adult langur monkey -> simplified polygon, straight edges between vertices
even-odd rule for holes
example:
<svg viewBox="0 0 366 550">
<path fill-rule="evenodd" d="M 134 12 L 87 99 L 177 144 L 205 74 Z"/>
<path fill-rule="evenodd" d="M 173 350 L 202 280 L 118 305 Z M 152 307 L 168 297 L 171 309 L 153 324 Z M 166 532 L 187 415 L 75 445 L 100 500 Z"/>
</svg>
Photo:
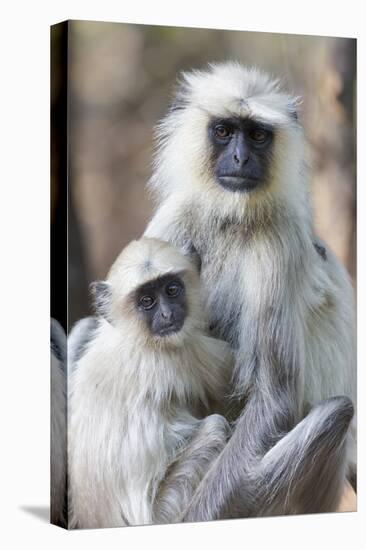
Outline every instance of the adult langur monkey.
<svg viewBox="0 0 366 550">
<path fill-rule="evenodd" d="M 355 404 L 355 339 L 352 286 L 344 268 L 314 235 L 310 203 L 303 131 L 297 117 L 297 100 L 280 89 L 279 84 L 257 69 L 248 69 L 236 63 L 210 65 L 207 71 L 185 73 L 171 109 L 158 128 L 159 140 L 151 186 L 159 206 L 144 235 L 162 237 L 177 245 L 189 245 L 198 252 L 202 262 L 201 276 L 213 334 L 228 341 L 235 351 L 234 393 L 241 401 L 242 411 L 231 439 L 201 484 L 183 519 L 204 520 L 238 516 L 278 513 L 330 511 L 336 508 L 346 475 L 355 474 L 355 422 L 334 457 L 333 463 L 327 456 L 315 455 L 314 464 L 324 463 L 316 474 L 303 469 L 304 452 L 308 448 L 307 437 L 323 439 L 318 423 L 331 404 L 347 424 L 353 414 L 351 399 Z M 283 503 L 275 489 L 257 470 L 258 461 L 283 435 L 291 431 L 268 455 L 274 459 L 279 448 L 286 455 L 286 445 L 298 443 L 298 452 L 278 467 L 278 487 L 285 486 L 286 477 L 296 483 L 306 483 L 307 476 L 314 474 L 313 500 L 297 494 L 298 499 L 285 498 Z M 316 406 L 308 418 L 301 422 L 314 405 L 336 394 L 348 396 Z M 306 420 L 313 433 L 301 429 Z"/>
<path fill-rule="evenodd" d="M 223 402 L 232 365 L 231 353 L 228 344 L 206 335 L 204 311 L 200 302 L 198 270 L 190 258 L 166 242 L 146 238 L 130 243 L 121 253 L 113 265 L 106 280 L 93 283 L 93 289 L 98 316 L 94 335 L 70 374 L 69 421 L 68 442 L 70 517 L 70 528 L 107 527 L 177 521 L 210 464 L 223 448 L 229 435 L 229 425 L 223 416 L 216 414 L 206 415 L 215 408 L 216 399 Z M 73 337 L 81 331 L 76 327 Z"/>
</svg>

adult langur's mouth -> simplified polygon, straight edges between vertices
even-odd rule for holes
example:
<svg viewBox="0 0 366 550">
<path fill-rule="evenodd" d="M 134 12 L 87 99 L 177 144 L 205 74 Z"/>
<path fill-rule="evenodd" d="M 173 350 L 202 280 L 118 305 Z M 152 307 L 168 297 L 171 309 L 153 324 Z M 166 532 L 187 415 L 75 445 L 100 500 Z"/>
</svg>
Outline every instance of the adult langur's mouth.
<svg viewBox="0 0 366 550">
<path fill-rule="evenodd" d="M 249 191 L 255 188 L 258 184 L 260 180 L 253 178 L 249 178 L 237 176 L 219 176 L 218 178 L 219 182 L 223 187 L 232 191 Z"/>
</svg>

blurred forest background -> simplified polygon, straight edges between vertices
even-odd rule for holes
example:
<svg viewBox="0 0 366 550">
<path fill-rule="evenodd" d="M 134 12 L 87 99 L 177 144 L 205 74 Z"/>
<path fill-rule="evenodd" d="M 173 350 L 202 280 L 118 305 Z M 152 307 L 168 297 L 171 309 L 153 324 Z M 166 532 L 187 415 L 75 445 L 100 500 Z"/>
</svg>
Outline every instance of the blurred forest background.
<svg viewBox="0 0 366 550">
<path fill-rule="evenodd" d="M 235 60 L 264 69 L 281 78 L 288 90 L 303 97 L 301 117 L 311 147 L 312 159 L 312 188 L 316 230 L 347 267 L 354 281 L 356 275 L 356 41 L 352 39 L 216 30 L 73 21 L 68 24 L 69 34 L 68 96 L 69 100 L 69 147 L 68 151 L 69 175 L 69 328 L 77 319 L 89 313 L 88 283 L 104 277 L 117 254 L 131 239 L 140 237 L 153 211 L 153 205 L 144 187 L 151 173 L 154 127 L 167 109 L 179 71 L 203 67 L 210 61 Z M 53 78 L 53 87 L 61 84 Z"/>
</svg>

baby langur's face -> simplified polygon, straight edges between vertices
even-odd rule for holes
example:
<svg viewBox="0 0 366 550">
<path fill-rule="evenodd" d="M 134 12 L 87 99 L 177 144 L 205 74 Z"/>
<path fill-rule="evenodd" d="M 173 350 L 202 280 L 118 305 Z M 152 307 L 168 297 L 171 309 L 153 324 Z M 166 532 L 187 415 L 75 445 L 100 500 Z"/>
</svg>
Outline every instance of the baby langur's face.
<svg viewBox="0 0 366 550">
<path fill-rule="evenodd" d="M 135 298 L 138 311 L 143 317 L 152 335 L 156 336 L 163 337 L 179 332 L 183 327 L 187 312 L 187 307 L 185 287 L 183 282 L 180 276 L 176 274 L 169 274 L 143 284 L 137 289 Z"/>
</svg>

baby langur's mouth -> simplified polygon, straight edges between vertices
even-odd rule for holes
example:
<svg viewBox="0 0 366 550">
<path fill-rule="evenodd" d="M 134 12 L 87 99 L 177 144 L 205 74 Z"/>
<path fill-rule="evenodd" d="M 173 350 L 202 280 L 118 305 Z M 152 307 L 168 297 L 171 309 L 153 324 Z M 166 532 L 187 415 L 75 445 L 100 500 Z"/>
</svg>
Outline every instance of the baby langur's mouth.
<svg viewBox="0 0 366 550">
<path fill-rule="evenodd" d="M 181 321 L 175 321 L 177 322 L 172 322 L 164 326 L 159 327 L 158 336 L 163 337 L 171 335 L 179 332 L 182 328 L 184 323 Z"/>
<path fill-rule="evenodd" d="M 246 177 L 229 175 L 219 176 L 218 175 L 218 179 L 221 186 L 231 191 L 237 191 L 242 192 L 249 191 L 257 187 L 258 183 L 259 183 L 259 179 Z"/>
</svg>

